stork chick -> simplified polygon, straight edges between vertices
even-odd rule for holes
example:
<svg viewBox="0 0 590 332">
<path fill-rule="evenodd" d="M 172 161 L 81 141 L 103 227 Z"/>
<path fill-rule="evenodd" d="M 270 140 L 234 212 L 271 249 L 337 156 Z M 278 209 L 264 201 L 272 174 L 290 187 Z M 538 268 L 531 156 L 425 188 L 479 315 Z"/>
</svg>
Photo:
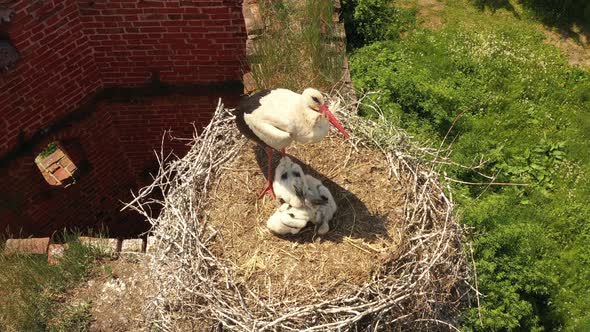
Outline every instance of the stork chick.
<svg viewBox="0 0 590 332">
<path fill-rule="evenodd" d="M 273 189 L 277 199 L 282 203 L 286 203 L 296 208 L 304 207 L 305 194 L 307 191 L 307 186 L 301 166 L 293 162 L 290 158 L 285 156 L 281 159 L 279 164 L 275 171 L 273 186 Z"/>
<path fill-rule="evenodd" d="M 337 210 L 337 206 L 333 197 L 328 188 L 323 185 L 321 181 L 310 175 L 305 175 L 305 181 L 307 185 L 307 189 L 305 199 L 306 206 L 312 211 L 310 221 L 319 226 L 317 231 L 320 235 L 328 232 L 330 228 L 329 226 L 329 222 L 332 218 Z"/>
<path fill-rule="evenodd" d="M 285 203 L 268 219 L 267 226 L 273 233 L 282 235 L 287 234 L 297 234 L 305 227 L 310 219 L 309 209 L 304 208 L 302 209 L 293 207 Z"/>
<path fill-rule="evenodd" d="M 320 141 L 327 135 L 330 124 L 334 125 L 345 137 L 349 137 L 348 133 L 332 113 L 324 101 L 323 95 L 317 90 L 308 87 L 301 95 L 287 89 L 263 90 L 245 98 L 241 101 L 235 111 L 237 127 L 244 136 L 264 147 L 267 153 L 268 167 L 267 185 L 259 196 L 261 199 L 267 192 L 274 198 L 272 183 L 272 174 L 271 163 L 273 150 L 279 150 L 284 154 L 287 147 L 294 141 L 302 143 L 311 143 Z"/>
</svg>

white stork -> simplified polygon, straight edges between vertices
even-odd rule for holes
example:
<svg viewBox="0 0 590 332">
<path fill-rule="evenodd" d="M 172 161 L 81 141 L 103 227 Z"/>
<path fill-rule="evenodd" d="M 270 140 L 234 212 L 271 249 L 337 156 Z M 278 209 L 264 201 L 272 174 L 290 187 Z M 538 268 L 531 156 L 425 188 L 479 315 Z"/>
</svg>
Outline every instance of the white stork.
<svg viewBox="0 0 590 332">
<path fill-rule="evenodd" d="M 286 203 L 296 208 L 300 208 L 304 206 L 305 194 L 308 190 L 303 171 L 300 165 L 293 162 L 290 158 L 285 156 L 281 158 L 280 162 L 276 169 L 273 184 L 273 189 L 277 199 L 282 203 Z"/>
<path fill-rule="evenodd" d="M 317 233 L 321 235 L 328 232 L 330 228 L 329 223 L 337 209 L 337 206 L 333 197 L 327 187 L 324 186 L 321 181 L 310 175 L 305 175 L 305 181 L 308 188 L 305 197 L 305 203 L 312 211 L 310 221 L 319 226 Z"/>
<path fill-rule="evenodd" d="M 285 203 L 267 220 L 267 226 L 273 233 L 282 235 L 287 234 L 296 234 L 305 227 L 310 219 L 309 211 L 306 207 L 302 209 L 293 207 Z"/>
<path fill-rule="evenodd" d="M 272 185 L 272 176 L 271 161 L 273 150 L 280 150 L 284 156 L 285 150 L 293 141 L 304 143 L 311 143 L 320 141 L 327 135 L 330 123 L 336 127 L 346 138 L 350 137 L 345 129 L 328 108 L 321 93 L 315 89 L 307 88 L 301 95 L 287 89 L 263 90 L 245 98 L 241 101 L 235 111 L 237 127 L 243 135 L 263 146 L 266 150 L 268 162 L 268 170 L 267 185 L 258 198 L 262 198 L 267 191 L 274 199 L 275 197 Z"/>
</svg>

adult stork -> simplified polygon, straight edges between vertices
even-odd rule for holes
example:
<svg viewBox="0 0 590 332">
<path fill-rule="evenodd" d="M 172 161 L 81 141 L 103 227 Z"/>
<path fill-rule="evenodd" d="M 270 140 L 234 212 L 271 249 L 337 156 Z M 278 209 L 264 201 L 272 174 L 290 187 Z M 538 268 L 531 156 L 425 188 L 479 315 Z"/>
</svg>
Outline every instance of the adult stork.
<svg viewBox="0 0 590 332">
<path fill-rule="evenodd" d="M 259 194 L 260 199 L 268 192 L 274 199 L 275 197 L 272 185 L 272 177 L 271 161 L 274 150 L 279 150 L 284 155 L 287 147 L 294 141 L 302 143 L 311 143 L 321 141 L 327 134 L 331 122 L 346 138 L 350 136 L 325 104 L 323 96 L 318 90 L 307 88 L 301 94 L 285 89 L 263 90 L 242 99 L 235 111 L 237 127 L 244 136 L 265 148 L 268 162 L 267 177 L 267 183 L 265 189 Z"/>
</svg>

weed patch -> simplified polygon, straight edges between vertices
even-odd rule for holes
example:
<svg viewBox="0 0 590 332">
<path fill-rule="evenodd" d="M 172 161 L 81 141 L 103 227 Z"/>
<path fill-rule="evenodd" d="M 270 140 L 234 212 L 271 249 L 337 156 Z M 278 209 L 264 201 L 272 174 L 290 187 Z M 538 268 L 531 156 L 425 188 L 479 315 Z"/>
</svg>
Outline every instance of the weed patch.
<svg viewBox="0 0 590 332">
<path fill-rule="evenodd" d="M 340 80 L 342 73 L 343 51 L 339 50 L 335 42 L 337 37 L 332 20 L 333 6 L 331 1 L 325 0 L 316 0 L 296 1 L 292 0 L 278 1 L 263 0 L 258 3 L 265 21 L 264 33 L 255 40 L 253 52 L 249 57 L 248 62 L 258 89 L 286 88 L 299 91 L 307 87 L 314 87 L 320 89 L 327 90 Z"/>
<path fill-rule="evenodd" d="M 75 307 L 68 307 L 61 303 L 61 298 L 66 291 L 86 278 L 92 265 L 101 253 L 82 245 L 74 240 L 69 245 L 63 258 L 58 265 L 53 266 L 48 264 L 46 255 L 14 255 L 6 256 L 0 253 L 0 331 L 84 331 L 88 325 L 91 318 L 89 313 L 90 303 L 82 304 Z"/>
</svg>

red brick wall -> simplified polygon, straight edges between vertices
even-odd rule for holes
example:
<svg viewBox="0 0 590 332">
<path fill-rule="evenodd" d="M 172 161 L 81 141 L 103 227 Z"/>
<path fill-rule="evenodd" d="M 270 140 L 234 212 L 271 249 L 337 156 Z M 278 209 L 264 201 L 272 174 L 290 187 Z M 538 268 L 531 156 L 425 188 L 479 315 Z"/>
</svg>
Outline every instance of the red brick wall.
<svg viewBox="0 0 590 332">
<path fill-rule="evenodd" d="M 170 130 L 171 136 L 178 138 L 192 138 L 195 128 L 200 129 L 208 123 L 214 111 L 219 97 L 223 97 L 225 105 L 235 103 L 236 98 L 229 96 L 215 96 L 215 95 L 199 97 L 191 96 L 173 95 L 168 97 L 143 98 L 132 103 L 104 101 L 99 106 L 99 110 L 108 110 L 112 115 L 113 119 L 112 126 L 117 133 L 118 143 L 129 160 L 132 173 L 137 177 L 143 176 L 155 163 L 154 150 L 160 152 L 163 136 L 166 149 L 165 154 L 172 150 L 178 155 L 182 156 L 188 151 L 187 142 L 179 140 L 170 140 L 170 135 L 163 135 L 165 130 Z"/>
<path fill-rule="evenodd" d="M 65 151 L 83 171 L 77 178 L 77 182 L 66 188 L 48 186 L 34 163 L 35 156 L 41 151 L 38 147 L 27 154 L 21 155 L 0 169 L 0 187 L 8 190 L 0 190 L 0 233 L 7 227 L 12 234 L 50 236 L 52 232 L 65 227 L 87 229 L 107 229 L 117 236 L 137 234 L 147 229 L 138 214 L 129 211 L 121 212 L 121 201 L 131 201 L 130 190 L 136 190 L 150 179 L 149 175 L 156 163 L 153 150 L 160 150 L 164 130 L 171 129 L 173 136 L 180 138 L 191 138 L 195 127 L 200 130 L 209 120 L 219 96 L 192 96 L 172 95 L 160 97 L 145 97 L 132 103 L 106 100 L 98 103 L 95 111 L 85 118 L 75 122 L 65 129 L 44 139 L 40 146 L 57 139 L 63 146 Z M 170 141 L 167 137 L 164 142 L 165 154 L 171 151 L 182 156 L 189 148 L 184 141 Z M 236 98 L 222 95 L 224 103 L 235 103 Z"/>
<path fill-rule="evenodd" d="M 160 71 L 163 82 L 212 82 L 241 79 L 241 65 L 245 51 L 246 34 L 241 8 L 241 1 L 231 0 L 198 0 L 194 1 L 178 0 L 141 1 L 137 0 L 85 0 L 80 2 L 80 10 L 84 33 L 88 36 L 95 53 L 95 59 L 100 71 L 105 85 L 133 85 L 143 83 L 150 78 L 150 71 Z"/>
<path fill-rule="evenodd" d="M 67 188 L 53 187 L 47 184 L 34 163 L 34 156 L 40 152 L 37 148 L 28 155 L 23 155 L 13 160 L 0 171 L 0 188 L 10 190 L 2 190 L 0 197 L 0 230 L 8 228 L 10 234 L 24 236 L 48 236 L 64 227 L 101 229 L 105 227 L 118 234 L 129 234 L 138 228 L 142 230 L 140 217 L 129 212 L 121 213 L 119 200 L 130 200 L 129 189 L 135 187 L 135 181 L 130 170 L 129 162 L 119 144 L 115 131 L 112 127 L 111 115 L 106 112 L 95 112 L 89 117 L 56 134 L 47 137 L 47 141 L 59 140 L 75 162 L 85 170 L 77 178 L 77 182 Z M 81 147 L 82 151 L 77 151 L 76 146 Z"/>
<path fill-rule="evenodd" d="M 99 71 L 90 48 L 88 37 L 83 34 L 83 28 L 76 1 L 25 1 L 18 1 L 10 7 L 17 12 L 12 22 L 0 25 L 0 29 L 8 34 L 21 56 L 21 60 L 7 71 L 0 74 L 0 156 L 17 145 L 17 138 L 22 131 L 25 139 L 44 126 L 76 108 L 84 97 L 101 87 Z"/>
<path fill-rule="evenodd" d="M 156 73 L 159 80 L 170 85 L 184 85 L 205 84 L 241 79 L 246 36 L 240 0 L 45 0 L 41 1 L 17 0 L 6 5 L 17 11 L 11 23 L 0 24 L 0 33 L 7 33 L 21 55 L 20 61 L 6 72 L 0 72 L 0 234 L 8 226 L 13 234 L 32 235 L 48 235 L 56 229 L 74 226 L 99 228 L 102 224 L 120 235 L 141 231 L 139 216 L 128 212 L 119 213 L 120 202 L 130 199 L 129 190 L 138 188 L 154 164 L 153 150 L 159 148 L 163 131 L 170 128 L 176 136 L 192 137 L 193 121 L 199 127 L 207 122 L 217 103 L 217 95 L 201 96 L 174 95 L 114 101 L 108 98 L 86 110 L 88 98 L 111 86 L 142 86 Z M 87 171 L 79 176 L 77 183 L 66 188 L 48 186 L 34 163 L 35 156 L 52 140 L 59 140 L 74 157 L 87 163 Z M 166 142 L 176 154 L 182 155 L 187 149 L 183 142 Z M 224 100 L 232 100 L 231 96 L 225 95 Z"/>
<path fill-rule="evenodd" d="M 21 55 L 21 60 L 6 73 L 0 73 L 0 155 L 14 147 L 20 133 L 26 141 L 36 131 L 76 108 L 84 97 L 103 86 L 138 85 L 147 82 L 153 72 L 158 72 L 162 81 L 168 83 L 204 83 L 241 79 L 246 37 L 240 1 L 236 0 L 151 0 L 48 0 L 40 1 L 20 0 L 9 6 L 17 12 L 13 22 L 3 24 L 0 28 L 8 34 Z"/>
</svg>

